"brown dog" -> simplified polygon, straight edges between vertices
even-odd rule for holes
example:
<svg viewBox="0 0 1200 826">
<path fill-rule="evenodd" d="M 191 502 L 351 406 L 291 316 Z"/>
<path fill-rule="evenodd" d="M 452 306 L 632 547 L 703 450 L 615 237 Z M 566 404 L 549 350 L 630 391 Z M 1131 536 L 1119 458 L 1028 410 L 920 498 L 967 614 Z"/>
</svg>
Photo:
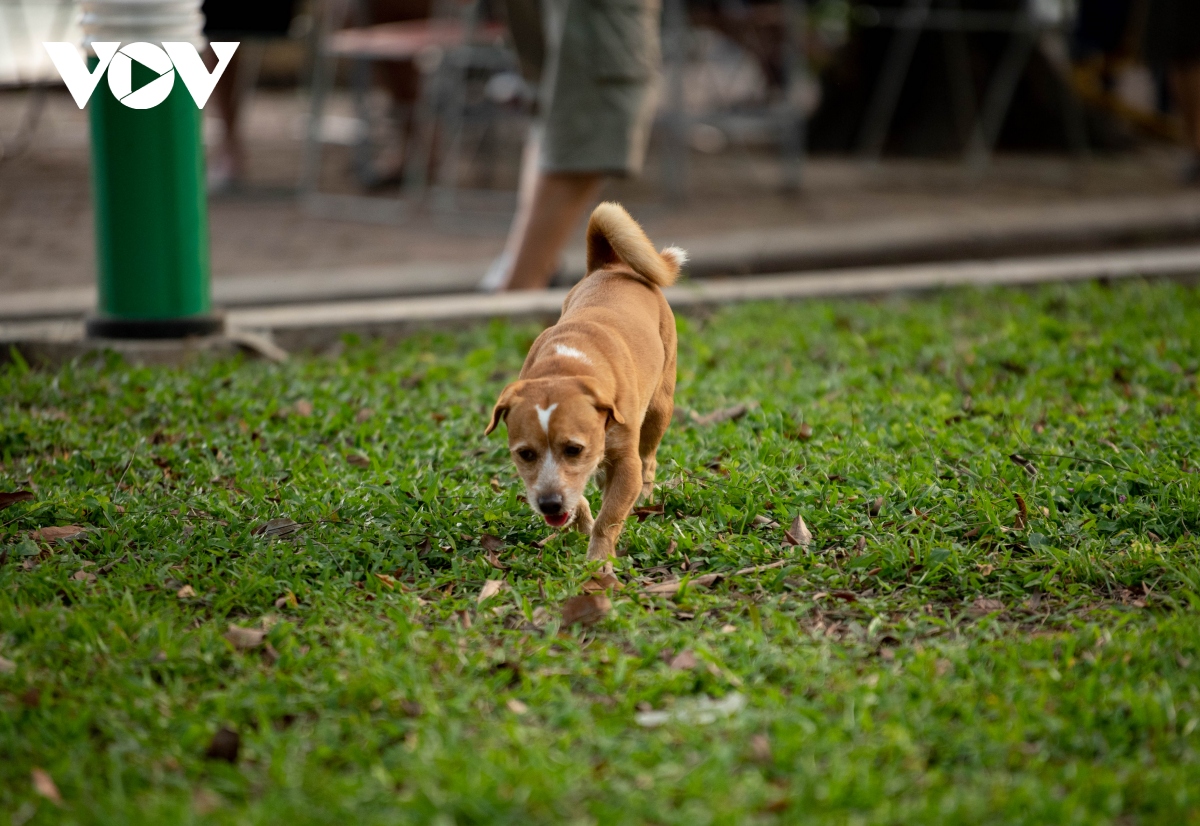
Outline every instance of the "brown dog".
<svg viewBox="0 0 1200 826">
<path fill-rule="evenodd" d="M 485 435 L 506 419 L 510 450 L 526 489 L 529 503 L 554 528 L 571 524 L 590 536 L 588 559 L 611 563 L 619 534 L 638 497 L 652 494 L 658 446 L 672 417 L 676 369 L 676 332 L 674 316 L 660 288 L 674 282 L 687 255 L 676 247 L 657 252 L 637 223 L 616 203 L 603 203 L 594 210 L 587 229 L 587 275 L 566 297 L 559 322 L 541 333 L 530 349 L 518 380 L 506 387 L 496 403 Z M 583 487 L 598 470 L 603 503 L 594 521 Z"/>
</svg>

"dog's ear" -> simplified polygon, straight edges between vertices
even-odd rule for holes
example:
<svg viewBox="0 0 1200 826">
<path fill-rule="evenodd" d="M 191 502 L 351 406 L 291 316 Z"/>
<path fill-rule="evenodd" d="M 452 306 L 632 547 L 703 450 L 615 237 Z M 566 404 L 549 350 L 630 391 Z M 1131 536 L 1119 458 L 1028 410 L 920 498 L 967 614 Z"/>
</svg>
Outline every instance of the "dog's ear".
<svg viewBox="0 0 1200 826">
<path fill-rule="evenodd" d="M 589 397 L 596 409 L 607 414 L 608 418 L 619 424 L 625 424 L 625 419 L 616 407 L 614 398 L 600 387 L 599 383 L 590 377 L 579 377 L 578 380 L 585 395 Z"/>
<path fill-rule="evenodd" d="M 512 405 L 516 401 L 518 392 L 525 383 L 524 381 L 517 381 L 508 385 L 501 393 L 492 411 L 490 422 L 485 430 L 484 435 L 488 435 L 495 430 L 501 420 L 504 419 Z"/>
</svg>

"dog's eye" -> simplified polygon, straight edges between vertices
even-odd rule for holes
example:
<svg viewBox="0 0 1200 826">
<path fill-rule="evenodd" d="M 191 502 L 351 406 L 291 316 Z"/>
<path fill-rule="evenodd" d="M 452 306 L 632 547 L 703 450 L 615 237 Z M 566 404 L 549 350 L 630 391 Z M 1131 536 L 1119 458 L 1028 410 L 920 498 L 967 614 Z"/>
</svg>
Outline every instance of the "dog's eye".
<svg viewBox="0 0 1200 826">
<path fill-rule="evenodd" d="M 537 454 L 534 450 L 526 448 L 516 452 L 519 458 L 527 462 L 532 462 L 537 458 Z"/>
<path fill-rule="evenodd" d="M 568 444 L 564 449 L 564 455 L 567 457 L 578 457 L 583 451 L 583 447 L 575 444 Z"/>
</svg>

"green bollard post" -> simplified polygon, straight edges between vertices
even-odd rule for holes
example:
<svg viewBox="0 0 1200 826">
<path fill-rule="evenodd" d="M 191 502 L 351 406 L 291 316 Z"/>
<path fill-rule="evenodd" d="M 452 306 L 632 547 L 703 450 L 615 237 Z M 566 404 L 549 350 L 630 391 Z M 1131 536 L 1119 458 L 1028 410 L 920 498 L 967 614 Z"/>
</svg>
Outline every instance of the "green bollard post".
<svg viewBox="0 0 1200 826">
<path fill-rule="evenodd" d="M 211 310 L 209 243 L 202 132 L 202 114 L 177 76 L 169 96 L 161 103 L 149 109 L 131 109 L 115 97 L 107 82 L 99 82 L 90 104 L 93 194 L 95 213 L 98 291 L 97 314 L 86 321 L 88 336 L 110 338 L 174 338 L 219 333 L 223 328 L 223 319 Z M 199 24 L 185 37 L 153 38 L 147 30 L 90 35 L 90 41 L 110 40 L 123 42 L 198 39 Z M 134 60 L 132 68 L 133 90 L 159 76 Z M 189 7 L 199 22 L 198 0 L 185 0 L 174 5 Z M 103 23 L 104 1 L 89 3 Z M 129 2 L 111 4 L 122 8 L 127 27 Z M 89 61 L 92 70 L 98 61 L 94 56 Z"/>
</svg>

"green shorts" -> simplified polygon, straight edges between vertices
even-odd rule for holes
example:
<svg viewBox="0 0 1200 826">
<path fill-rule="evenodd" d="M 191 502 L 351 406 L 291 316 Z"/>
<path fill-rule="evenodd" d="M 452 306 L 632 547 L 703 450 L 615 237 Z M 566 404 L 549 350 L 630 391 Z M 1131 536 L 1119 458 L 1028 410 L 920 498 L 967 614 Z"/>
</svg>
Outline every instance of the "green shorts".
<svg viewBox="0 0 1200 826">
<path fill-rule="evenodd" d="M 622 175 L 636 174 L 642 167 L 655 110 L 660 58 L 659 31 L 659 0 L 507 0 L 510 27 L 526 78 L 538 86 L 538 127 L 542 132 L 542 170 L 549 172 L 587 172 Z"/>
</svg>

